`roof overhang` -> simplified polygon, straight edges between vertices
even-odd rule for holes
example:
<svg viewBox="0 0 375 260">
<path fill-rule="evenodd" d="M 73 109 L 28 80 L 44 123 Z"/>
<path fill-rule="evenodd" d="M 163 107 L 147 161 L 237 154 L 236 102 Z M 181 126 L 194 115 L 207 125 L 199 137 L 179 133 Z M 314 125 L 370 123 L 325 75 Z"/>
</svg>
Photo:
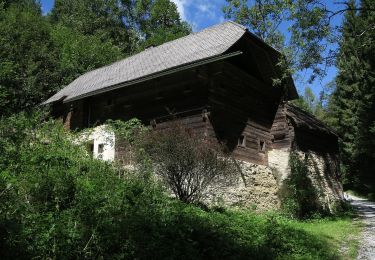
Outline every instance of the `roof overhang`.
<svg viewBox="0 0 375 260">
<path fill-rule="evenodd" d="M 59 100 L 64 102 L 62 103 L 67 103 L 83 99 L 89 97 L 108 92 L 118 89 L 137 84 L 165 76 L 179 72 L 184 71 L 201 66 L 230 58 L 241 55 L 244 52 L 240 51 L 236 51 L 229 53 L 215 56 L 193 62 L 162 71 L 157 73 L 152 74 L 130 81 L 108 87 L 94 91 L 78 96 L 71 98 L 66 98 L 64 97 Z M 57 101 L 53 101 L 49 102 L 47 101 L 43 103 L 44 105 L 56 102 Z"/>
</svg>

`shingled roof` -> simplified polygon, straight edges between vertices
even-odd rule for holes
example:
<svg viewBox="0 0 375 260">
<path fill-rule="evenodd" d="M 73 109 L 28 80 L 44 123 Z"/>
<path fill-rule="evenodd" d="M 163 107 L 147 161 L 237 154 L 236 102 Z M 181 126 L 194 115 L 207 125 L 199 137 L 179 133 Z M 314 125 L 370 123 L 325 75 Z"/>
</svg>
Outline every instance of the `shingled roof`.
<svg viewBox="0 0 375 260">
<path fill-rule="evenodd" d="M 316 118 L 316 117 L 289 103 L 287 103 L 286 106 L 286 112 L 287 116 L 291 119 L 295 127 L 304 129 L 315 132 L 319 132 L 331 135 L 337 136 L 337 134 L 330 128 L 321 121 Z"/>
<path fill-rule="evenodd" d="M 245 27 L 233 22 L 226 22 L 220 24 L 161 45 L 157 47 L 147 49 L 142 52 L 109 65 L 83 74 L 53 96 L 43 103 L 46 104 L 58 101 L 68 102 L 108 91 L 120 87 L 137 83 L 141 80 L 151 76 L 189 64 L 193 64 L 205 60 L 227 54 L 226 51 L 236 43 L 248 31 Z"/>
</svg>

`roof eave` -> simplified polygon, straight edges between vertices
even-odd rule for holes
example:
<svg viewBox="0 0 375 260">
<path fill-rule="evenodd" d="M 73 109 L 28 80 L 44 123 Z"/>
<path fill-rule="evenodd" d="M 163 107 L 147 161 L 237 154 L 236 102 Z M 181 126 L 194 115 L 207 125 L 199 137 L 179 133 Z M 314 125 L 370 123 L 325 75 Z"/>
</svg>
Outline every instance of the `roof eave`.
<svg viewBox="0 0 375 260">
<path fill-rule="evenodd" d="M 226 54 L 222 54 L 207 58 L 190 63 L 181 65 L 179 66 L 162 71 L 149 75 L 130 81 L 121 83 L 116 85 L 114 85 L 101 89 L 70 98 L 63 99 L 63 103 L 67 103 L 75 101 L 92 96 L 104 93 L 125 87 L 137 84 L 161 77 L 178 72 L 186 70 L 211 63 L 230 58 L 236 56 L 240 55 L 244 52 L 240 51 L 237 51 Z M 57 101 L 53 101 L 52 103 Z"/>
</svg>

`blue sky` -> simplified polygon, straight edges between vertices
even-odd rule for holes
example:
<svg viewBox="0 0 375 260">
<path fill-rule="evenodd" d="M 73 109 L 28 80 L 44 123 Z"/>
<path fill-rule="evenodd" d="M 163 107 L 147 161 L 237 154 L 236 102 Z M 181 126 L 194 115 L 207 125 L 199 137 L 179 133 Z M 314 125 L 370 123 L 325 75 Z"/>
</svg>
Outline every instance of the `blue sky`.
<svg viewBox="0 0 375 260">
<path fill-rule="evenodd" d="M 176 4 L 182 19 L 190 23 L 194 31 L 198 31 L 215 24 L 225 21 L 222 9 L 226 2 L 225 0 L 171 0 Z M 337 71 L 335 67 L 330 67 L 327 71 L 327 76 L 322 79 L 317 80 L 310 85 L 317 96 L 325 85 L 333 80 Z M 300 74 L 302 81 L 296 81 L 297 88 L 300 94 L 303 94 L 305 87 L 309 85 L 303 82 L 303 78 L 307 79 L 311 73 L 305 72 Z M 45 14 L 49 12 L 53 6 L 54 0 L 41 0 L 43 14 Z M 328 0 L 328 5 L 331 10 L 336 10 L 341 7 L 332 3 L 333 1 Z M 343 17 L 337 15 L 333 20 L 333 25 L 338 25 Z"/>
</svg>

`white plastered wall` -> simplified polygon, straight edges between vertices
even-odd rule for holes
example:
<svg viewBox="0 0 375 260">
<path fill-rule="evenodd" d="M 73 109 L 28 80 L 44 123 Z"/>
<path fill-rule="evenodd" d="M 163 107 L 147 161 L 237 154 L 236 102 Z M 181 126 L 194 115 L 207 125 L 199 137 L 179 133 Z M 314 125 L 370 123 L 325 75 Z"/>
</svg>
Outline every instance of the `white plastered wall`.
<svg viewBox="0 0 375 260">
<path fill-rule="evenodd" d="M 87 142 L 93 146 L 93 154 L 94 158 L 101 159 L 105 161 L 113 161 L 115 157 L 115 136 L 114 132 L 110 130 L 106 125 L 102 125 L 94 128 L 87 132 L 82 135 L 82 139 Z"/>
</svg>

